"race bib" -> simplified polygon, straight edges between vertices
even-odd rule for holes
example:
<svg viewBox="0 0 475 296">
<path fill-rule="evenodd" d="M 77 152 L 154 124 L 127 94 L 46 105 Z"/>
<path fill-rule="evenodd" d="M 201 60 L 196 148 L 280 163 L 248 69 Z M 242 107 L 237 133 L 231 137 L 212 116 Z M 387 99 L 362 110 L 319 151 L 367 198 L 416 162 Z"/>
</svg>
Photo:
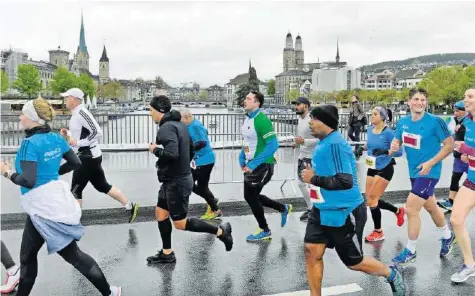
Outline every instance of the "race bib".
<svg viewBox="0 0 475 296">
<path fill-rule="evenodd" d="M 403 132 L 402 136 L 403 144 L 404 146 L 419 150 L 420 149 L 421 141 L 421 135 L 413 134 L 405 132 Z"/>
<path fill-rule="evenodd" d="M 196 164 L 194 160 L 193 159 L 190 163 L 190 167 L 193 169 L 196 169 Z"/>
<path fill-rule="evenodd" d="M 468 156 L 468 160 L 469 170 L 475 171 L 473 170 L 475 170 L 475 157 L 471 156 Z"/>
<path fill-rule="evenodd" d="M 321 196 L 320 188 L 309 184 L 308 187 L 310 198 L 313 204 L 314 203 L 324 203 L 325 201 L 323 198 L 322 194 Z"/>
<path fill-rule="evenodd" d="M 367 156 L 365 160 L 365 164 L 366 164 L 368 168 L 373 169 L 375 170 L 376 168 L 376 157 L 372 156 Z"/>
</svg>

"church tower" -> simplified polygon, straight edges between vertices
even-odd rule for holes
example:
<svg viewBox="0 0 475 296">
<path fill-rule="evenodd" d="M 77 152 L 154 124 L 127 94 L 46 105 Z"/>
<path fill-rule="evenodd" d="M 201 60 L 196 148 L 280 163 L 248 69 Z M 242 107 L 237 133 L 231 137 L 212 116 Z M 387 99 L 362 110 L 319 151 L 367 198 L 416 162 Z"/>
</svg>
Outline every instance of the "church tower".
<svg viewBox="0 0 475 296">
<path fill-rule="evenodd" d="M 108 58 L 105 46 L 104 44 L 102 55 L 99 61 L 99 83 L 102 84 L 106 83 L 109 79 L 109 58 Z"/>
<path fill-rule="evenodd" d="M 336 63 L 339 63 L 340 59 L 339 48 L 339 41 L 337 37 L 337 48 L 336 59 Z"/>
<path fill-rule="evenodd" d="M 289 32 L 286 37 L 286 44 L 284 49 L 283 50 L 283 71 L 285 72 L 290 70 L 295 69 L 295 51 L 293 45 L 293 39 L 291 33 Z"/>
<path fill-rule="evenodd" d="M 89 56 L 86 44 L 85 37 L 85 32 L 84 27 L 83 16 L 81 13 L 81 23 L 80 34 L 79 43 L 76 54 L 75 55 L 75 63 L 78 70 L 81 69 L 85 69 L 89 71 Z"/>
<path fill-rule="evenodd" d="M 302 43 L 302 39 L 300 35 L 299 34 L 296 38 L 295 45 L 295 58 L 296 66 L 303 65 L 304 63 L 304 53 Z"/>
</svg>

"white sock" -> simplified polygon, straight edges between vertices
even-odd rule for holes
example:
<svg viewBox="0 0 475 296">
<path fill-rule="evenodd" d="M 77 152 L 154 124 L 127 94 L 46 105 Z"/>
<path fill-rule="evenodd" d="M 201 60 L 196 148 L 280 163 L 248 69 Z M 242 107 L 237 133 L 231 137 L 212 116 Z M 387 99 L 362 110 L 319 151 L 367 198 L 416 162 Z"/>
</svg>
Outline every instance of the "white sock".
<svg viewBox="0 0 475 296">
<path fill-rule="evenodd" d="M 125 206 L 126 211 L 127 210 L 131 210 L 132 208 L 132 203 L 129 201 L 128 201 Z"/>
<path fill-rule="evenodd" d="M 413 254 L 415 254 L 416 250 L 416 248 L 417 240 L 408 240 L 408 242 L 406 248 Z"/>
<path fill-rule="evenodd" d="M 447 239 L 451 238 L 452 233 L 451 232 L 447 224 L 442 227 L 438 227 L 439 231 L 441 232 L 441 236 L 443 239 Z"/>
<path fill-rule="evenodd" d="M 17 273 L 20 267 L 18 265 L 14 265 L 14 266 L 7 270 L 7 273 L 11 276 Z"/>
<path fill-rule="evenodd" d="M 313 205 L 312 201 L 311 201 L 309 192 L 307 184 L 302 182 L 299 179 L 298 182 L 298 186 L 304 198 L 307 205 L 307 209 L 312 209 Z"/>
</svg>

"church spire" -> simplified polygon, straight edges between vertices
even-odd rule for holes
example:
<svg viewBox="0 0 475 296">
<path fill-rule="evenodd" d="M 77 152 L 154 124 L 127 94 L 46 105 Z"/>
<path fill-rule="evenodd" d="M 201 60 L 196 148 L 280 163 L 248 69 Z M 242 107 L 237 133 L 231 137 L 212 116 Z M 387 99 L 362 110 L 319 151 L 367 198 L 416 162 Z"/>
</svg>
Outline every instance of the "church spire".
<svg viewBox="0 0 475 296">
<path fill-rule="evenodd" d="M 84 53 L 88 55 L 88 52 L 85 39 L 85 33 L 84 26 L 83 15 L 81 11 L 81 21 L 80 34 L 78 50 L 77 49 L 78 53 L 80 52 Z"/>
<path fill-rule="evenodd" d="M 102 55 L 100 59 L 100 62 L 109 62 L 109 61 L 106 50 L 105 46 L 104 44 Z"/>
<path fill-rule="evenodd" d="M 339 39 L 337 36 L 337 50 L 336 57 L 336 61 L 338 64 L 340 59 L 339 50 Z"/>
</svg>

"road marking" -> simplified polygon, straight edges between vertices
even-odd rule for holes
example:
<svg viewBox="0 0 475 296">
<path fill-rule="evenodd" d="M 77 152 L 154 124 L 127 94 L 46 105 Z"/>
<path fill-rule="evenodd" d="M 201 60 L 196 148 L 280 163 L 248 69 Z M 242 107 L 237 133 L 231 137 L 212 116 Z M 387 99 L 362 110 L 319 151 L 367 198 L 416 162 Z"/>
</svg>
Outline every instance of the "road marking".
<svg viewBox="0 0 475 296">
<path fill-rule="evenodd" d="M 350 293 L 358 292 L 363 290 L 358 284 L 354 283 L 352 284 L 335 286 L 322 288 L 322 296 L 340 295 Z M 309 296 L 310 294 L 310 290 L 303 290 L 305 291 L 300 291 L 283 293 L 271 295 L 266 295 L 269 296 Z"/>
</svg>

